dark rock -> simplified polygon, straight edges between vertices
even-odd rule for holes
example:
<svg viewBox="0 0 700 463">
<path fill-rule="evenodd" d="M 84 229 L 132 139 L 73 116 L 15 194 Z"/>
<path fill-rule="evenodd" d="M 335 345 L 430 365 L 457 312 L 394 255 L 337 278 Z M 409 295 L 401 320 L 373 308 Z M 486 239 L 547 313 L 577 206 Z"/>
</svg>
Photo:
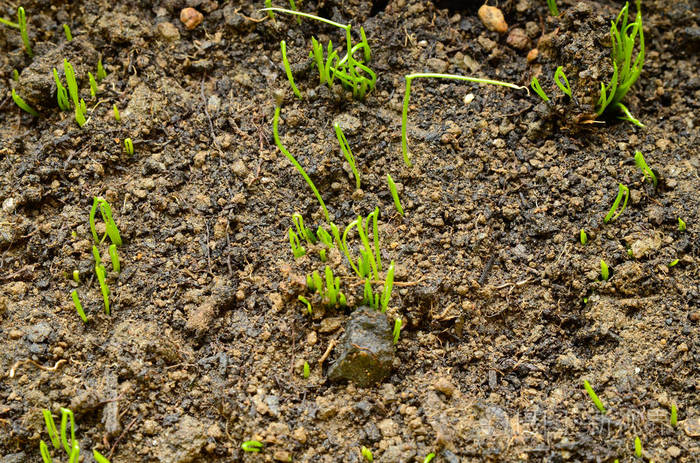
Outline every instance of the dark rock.
<svg viewBox="0 0 700 463">
<path fill-rule="evenodd" d="M 345 332 L 341 341 L 340 354 L 328 371 L 328 377 L 332 380 L 349 380 L 360 386 L 367 386 L 379 382 L 390 373 L 392 365 L 394 348 L 390 324 L 385 314 L 367 307 L 362 307 L 354 311 L 346 327 Z"/>
</svg>

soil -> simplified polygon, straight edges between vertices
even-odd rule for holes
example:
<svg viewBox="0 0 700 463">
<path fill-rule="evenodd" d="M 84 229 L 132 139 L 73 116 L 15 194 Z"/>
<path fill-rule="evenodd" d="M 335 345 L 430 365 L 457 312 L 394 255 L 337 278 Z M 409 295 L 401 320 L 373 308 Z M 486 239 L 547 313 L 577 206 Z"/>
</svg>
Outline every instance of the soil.
<svg viewBox="0 0 700 463">
<path fill-rule="evenodd" d="M 84 463 L 91 463 L 94 448 L 115 462 L 363 461 L 359 449 L 365 445 L 379 462 L 420 462 L 433 451 L 437 462 L 523 461 L 592 462 L 633 461 L 635 436 L 643 443 L 643 461 L 700 462 L 700 260 L 699 9 L 696 1 L 643 1 L 646 62 L 640 78 L 623 101 L 645 128 L 608 118 L 600 124 L 581 124 L 611 73 L 609 28 L 622 3 L 557 1 L 562 16 L 552 18 L 544 0 L 497 1 L 510 29 L 504 35 L 486 28 L 477 15 L 478 2 L 398 0 L 297 1 L 301 10 L 354 25 L 355 41 L 362 25 L 372 48 L 371 68 L 378 74 L 377 87 L 360 102 L 340 86 L 320 86 L 309 57 L 312 36 L 341 45 L 342 30 L 277 14 L 274 22 L 258 11 L 264 2 L 197 0 L 56 2 L 24 1 L 35 57 L 27 57 L 18 30 L 0 27 L 0 463 L 39 461 L 39 439 L 49 442 L 40 410 L 73 409 Z M 383 262 L 396 261 L 397 271 L 387 319 L 404 321 L 389 377 L 367 388 L 326 378 L 353 307 L 361 306 L 363 283 L 334 249 L 328 258 L 351 308 L 324 308 L 303 285 L 307 274 L 324 268 L 315 245 L 295 261 L 286 235 L 295 211 L 311 226 L 325 224 L 321 208 L 303 179 L 276 147 L 272 135 L 275 89 L 286 93 L 280 125 L 282 141 L 309 173 L 339 228 L 378 207 Z M 88 215 L 95 195 L 107 199 L 122 235 L 121 272 L 108 273 L 112 315 L 106 316 L 94 269 Z M 443 80 L 414 80 L 408 119 L 412 169 L 402 164 L 400 126 L 405 74 L 425 71 L 475 75 L 526 85 L 537 75 L 552 104 L 522 90 Z M 90 119 L 83 128 L 57 108 L 51 68 L 62 70 L 62 57 L 75 65 Z M 362 175 L 360 192 L 335 140 L 333 121 L 341 121 Z M 630 188 L 629 205 L 615 221 L 603 224 L 620 182 Z M 280 40 L 285 40 L 302 101 L 293 96 L 281 65 Z M 91 100 L 86 76 L 101 55 L 107 75 Z M 576 97 L 571 102 L 554 86 L 553 72 L 562 65 Z M 200 10 L 204 22 L 189 31 L 178 18 L 186 5 Z M 655 188 L 634 164 L 634 152 L 640 149 L 659 180 Z M 12 87 L 42 113 L 37 119 L 17 108 L 9 96 Z M 406 216 L 396 213 L 386 181 L 387 172 L 395 179 Z M 608 410 L 602 415 L 583 389 L 588 379 Z M 69 295 L 76 288 L 90 320 L 81 322 Z M 255 438 L 265 445 L 260 453 L 243 452 L 241 442 Z M 0 16 L 14 18 L 15 4 L 1 0 Z M 608 281 L 599 278 L 601 258 L 612 271 Z M 313 315 L 296 299 L 301 294 L 313 300 Z M 670 426 L 671 405 L 678 405 L 678 426 Z M 70 24 L 74 40 L 66 44 L 62 24 Z M 126 137 L 133 139 L 132 157 L 122 147 Z M 527 54 L 537 46 L 539 56 L 529 64 Z M 112 104 L 121 110 L 121 124 L 114 120 Z M 579 230 L 587 231 L 588 244 L 579 243 Z M 304 361 L 310 364 L 310 378 L 302 377 Z M 109 268 L 106 243 L 99 247 Z M 68 461 L 55 450 L 54 461 Z"/>
</svg>

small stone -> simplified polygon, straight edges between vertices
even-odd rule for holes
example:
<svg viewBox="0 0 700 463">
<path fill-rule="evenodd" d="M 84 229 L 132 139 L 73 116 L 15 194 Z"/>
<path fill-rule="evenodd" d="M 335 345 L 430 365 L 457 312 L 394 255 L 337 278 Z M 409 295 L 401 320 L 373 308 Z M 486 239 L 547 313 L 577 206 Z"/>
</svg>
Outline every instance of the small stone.
<svg viewBox="0 0 700 463">
<path fill-rule="evenodd" d="M 671 446 L 667 449 L 667 453 L 673 458 L 678 458 L 681 454 L 681 449 L 675 446 Z"/>
<path fill-rule="evenodd" d="M 519 50 L 524 50 L 530 45 L 530 41 L 525 30 L 521 28 L 512 29 L 507 38 L 507 44 L 512 47 Z"/>
<path fill-rule="evenodd" d="M 172 23 L 168 22 L 164 22 L 157 25 L 157 31 L 165 40 L 170 42 L 174 42 L 180 39 L 180 34 L 178 30 Z"/>
<path fill-rule="evenodd" d="M 357 133 L 363 125 L 360 119 L 347 113 L 343 113 L 335 118 L 334 123 L 339 125 L 345 135 L 353 135 Z"/>
<path fill-rule="evenodd" d="M 247 176 L 248 172 L 248 168 L 247 167 L 243 161 L 239 159 L 239 160 L 235 161 L 231 167 L 232 172 L 237 176 L 242 178 Z"/>
<path fill-rule="evenodd" d="M 285 462 L 290 462 L 292 461 L 292 457 L 289 451 L 281 449 L 275 451 L 273 455 L 273 459 L 276 461 Z"/>
<path fill-rule="evenodd" d="M 15 340 L 21 338 L 23 334 L 21 330 L 17 329 L 13 329 L 9 331 L 9 335 L 10 339 Z"/>
<path fill-rule="evenodd" d="M 383 437 L 388 438 L 392 437 L 397 435 L 399 431 L 399 427 L 397 423 L 391 419 L 386 418 L 378 423 L 377 422 L 377 426 L 381 433 Z"/>
<path fill-rule="evenodd" d="M 700 321 L 700 311 L 695 311 L 690 313 L 689 318 L 691 321 L 696 322 Z"/>
<path fill-rule="evenodd" d="M 337 317 L 330 318 L 325 318 L 321 321 L 319 329 L 319 333 L 331 333 L 337 331 L 341 326 L 341 319 Z"/>
<path fill-rule="evenodd" d="M 304 428 L 302 427 L 295 429 L 293 432 L 292 437 L 300 443 L 305 444 L 307 440 L 307 434 Z"/>
<path fill-rule="evenodd" d="M 448 69 L 449 63 L 443 60 L 435 58 L 428 58 L 427 63 L 429 68 L 438 73 L 445 73 Z"/>
<path fill-rule="evenodd" d="M 186 29 L 191 30 L 195 29 L 203 20 L 203 16 L 200 12 L 193 8 L 188 7 L 181 10 L 180 17 L 181 22 L 185 25 Z"/>
<path fill-rule="evenodd" d="M 455 392 L 455 387 L 449 379 L 445 377 L 441 377 L 432 385 L 435 390 L 444 394 L 448 397 L 452 397 Z"/>
<path fill-rule="evenodd" d="M 683 423 L 683 428 L 685 433 L 690 437 L 700 437 L 700 417 L 696 416 L 697 417 L 693 417 L 686 419 Z"/>
<path fill-rule="evenodd" d="M 625 237 L 625 241 L 631 242 L 631 247 L 632 254 L 635 259 L 639 259 L 650 253 L 652 251 L 657 251 L 661 246 L 662 242 L 660 234 L 655 233 L 649 236 L 640 233 L 636 233 Z"/>
<path fill-rule="evenodd" d="M 537 48 L 533 48 L 535 49 L 530 50 L 527 55 L 527 62 L 530 63 L 534 62 L 538 57 L 539 53 L 539 51 Z"/>
<path fill-rule="evenodd" d="M 500 9 L 499 8 L 486 5 L 482 5 L 478 11 L 478 15 L 482 22 L 488 29 L 502 34 L 506 32 L 508 28 L 508 26 Z"/>
<path fill-rule="evenodd" d="M 222 432 L 220 427 L 217 423 L 213 423 L 207 430 L 207 436 L 211 438 L 217 439 L 221 439 L 223 436 L 223 432 Z"/>
<path fill-rule="evenodd" d="M 207 153 L 204 151 L 199 151 L 194 157 L 194 166 L 197 167 L 201 167 L 205 162 Z"/>
</svg>

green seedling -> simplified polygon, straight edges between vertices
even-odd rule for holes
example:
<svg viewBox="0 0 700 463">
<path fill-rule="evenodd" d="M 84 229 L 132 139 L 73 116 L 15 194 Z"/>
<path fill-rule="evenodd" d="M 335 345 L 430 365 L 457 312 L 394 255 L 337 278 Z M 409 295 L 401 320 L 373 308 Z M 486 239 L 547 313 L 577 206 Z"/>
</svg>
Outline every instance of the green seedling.
<svg viewBox="0 0 700 463">
<path fill-rule="evenodd" d="M 356 181 L 356 189 L 360 189 L 361 184 L 360 181 L 360 177 L 359 173 L 357 169 L 356 162 L 346 138 L 339 124 L 335 122 L 334 129 L 343 154 L 345 158 L 350 166 Z"/>
<path fill-rule="evenodd" d="M 90 229 L 96 244 L 101 243 L 108 236 L 113 244 L 120 246 L 123 244 L 117 227 L 113 219 L 110 206 L 107 201 L 100 197 L 94 197 L 93 204 L 90 212 L 89 221 Z M 98 208 L 99 208 L 102 218 L 105 223 L 106 232 L 101 241 L 98 237 L 95 227 L 95 216 Z"/>
<path fill-rule="evenodd" d="M 341 293 L 339 289 L 340 285 L 340 281 L 339 277 L 333 277 L 333 273 L 329 266 L 325 266 L 326 288 L 326 298 L 330 306 L 334 306 L 337 304 L 342 307 L 346 305 L 346 300 L 345 296 Z"/>
<path fill-rule="evenodd" d="M 392 198 L 393 198 L 394 204 L 397 210 L 402 217 L 404 212 L 402 207 L 400 201 L 396 187 L 396 185 L 392 178 L 390 174 L 387 174 L 387 180 Z"/>
<path fill-rule="evenodd" d="M 377 310 L 379 306 L 379 295 L 374 295 L 371 284 L 370 279 L 365 280 L 364 288 L 363 303 L 373 309 Z"/>
<path fill-rule="evenodd" d="M 371 463 L 373 462 L 373 455 L 371 451 L 371 450 L 364 446 L 362 446 L 361 449 L 361 453 L 365 460 Z"/>
<path fill-rule="evenodd" d="M 108 459 L 101 454 L 96 450 L 93 450 L 93 457 L 97 463 L 110 463 Z"/>
<path fill-rule="evenodd" d="M 120 122 L 121 120 L 120 114 L 116 104 L 117 103 L 113 104 L 113 111 L 114 117 L 117 122 Z"/>
<path fill-rule="evenodd" d="M 596 394 L 587 380 L 584 380 L 584 387 L 589 396 L 596 406 L 601 413 L 605 414 L 606 410 L 602 402 Z"/>
<path fill-rule="evenodd" d="M 68 24 L 63 24 L 64 33 L 66 38 L 69 43 L 73 39 L 70 28 Z"/>
<path fill-rule="evenodd" d="M 305 304 L 309 315 L 312 315 L 313 312 L 311 304 L 304 296 L 300 295 L 298 296 L 298 300 Z"/>
<path fill-rule="evenodd" d="M 120 262 L 117 251 L 117 247 L 116 244 L 111 244 L 108 249 L 112 265 L 113 272 L 120 273 Z"/>
<path fill-rule="evenodd" d="M 395 321 L 393 331 L 393 344 L 397 344 L 399 338 L 402 325 L 402 322 L 400 318 L 396 318 Z"/>
<path fill-rule="evenodd" d="M 423 461 L 423 463 L 429 463 L 434 459 L 435 455 L 435 453 L 429 453 L 425 458 Z"/>
<path fill-rule="evenodd" d="M 308 362 L 306 361 L 304 362 L 303 371 L 303 377 L 306 379 L 308 379 L 310 375 L 310 367 Z"/>
<path fill-rule="evenodd" d="M 291 9 L 295 11 L 298 11 L 297 7 L 295 3 L 295 0 L 289 0 Z M 298 15 L 296 18 L 296 20 L 298 25 L 301 25 L 301 19 Z"/>
<path fill-rule="evenodd" d="M 297 213 L 293 213 L 292 218 L 293 224 L 295 225 L 296 231 L 299 237 L 303 237 L 309 245 L 315 244 L 317 240 L 315 236 L 311 230 L 304 225 L 303 217 Z"/>
<path fill-rule="evenodd" d="M 125 151 L 128 155 L 133 156 L 134 152 L 133 141 L 129 138 L 125 138 L 124 143 Z"/>
<path fill-rule="evenodd" d="M 268 9 L 268 11 L 267 13 L 269 18 L 273 20 L 275 19 L 275 16 L 273 12 L 269 10 L 272 6 L 271 0 L 265 0 L 265 8 Z"/>
<path fill-rule="evenodd" d="M 62 84 L 59 77 L 58 72 L 55 67 L 53 70 L 54 81 L 56 85 L 56 89 L 57 100 L 59 108 L 63 111 L 68 111 L 70 108 L 70 103 L 68 98 L 68 94 L 66 88 Z"/>
<path fill-rule="evenodd" d="M 317 230 L 316 235 L 319 241 L 323 244 L 329 249 L 333 248 L 333 239 L 329 233 L 324 229 L 320 226 Z"/>
<path fill-rule="evenodd" d="M 20 27 L 20 25 L 9 20 L 2 18 L 0 18 L 0 23 L 12 28 L 19 29 Z"/>
<path fill-rule="evenodd" d="M 354 271 L 362 278 L 369 276 L 373 279 L 378 279 L 378 271 L 381 271 L 381 261 L 379 244 L 377 220 L 379 211 L 376 207 L 375 210 L 367 216 L 366 224 L 361 216 L 347 226 L 343 233 L 342 241 L 339 242 L 339 247 L 345 255 Z M 356 266 L 350 255 L 347 243 L 347 236 L 349 232 L 353 227 L 357 229 L 363 248 L 360 249 L 360 255 Z M 371 217 L 372 219 L 373 242 L 375 250 L 374 255 L 369 242 L 369 223 Z"/>
<path fill-rule="evenodd" d="M 552 16 L 558 16 L 559 14 L 556 3 L 556 0 L 547 0 L 548 5 L 550 12 Z"/>
<path fill-rule="evenodd" d="M 99 250 L 96 245 L 93 245 L 92 247 L 92 251 L 95 262 L 95 265 L 100 265 L 101 263 L 101 259 Z"/>
<path fill-rule="evenodd" d="M 68 88 L 69 95 L 73 102 L 73 104 L 76 108 L 80 107 L 78 86 L 73 66 L 64 58 L 64 71 Z"/>
<path fill-rule="evenodd" d="M 86 122 L 84 108 L 85 105 L 83 100 L 81 98 L 81 103 L 80 107 L 76 107 L 75 110 L 75 117 L 76 121 L 81 128 L 85 125 Z"/>
<path fill-rule="evenodd" d="M 80 283 L 79 271 L 78 270 L 74 270 L 72 274 L 73 279 L 76 283 Z"/>
<path fill-rule="evenodd" d="M 657 186 L 657 178 L 653 171 L 649 167 L 645 161 L 641 151 L 636 151 L 634 156 L 635 164 L 639 167 L 643 174 L 645 179 L 648 178 L 650 179 L 655 187 Z"/>
<path fill-rule="evenodd" d="M 678 229 L 681 233 L 682 232 L 686 231 L 686 224 L 679 216 L 678 221 Z"/>
<path fill-rule="evenodd" d="M 15 81 L 19 81 L 19 73 L 17 69 L 13 69 L 12 78 Z"/>
<path fill-rule="evenodd" d="M 87 319 L 86 314 L 85 314 L 76 289 L 75 291 L 75 289 L 71 291 L 71 296 L 74 303 L 75 308 L 83 322 L 87 323 Z"/>
<path fill-rule="evenodd" d="M 109 293 L 110 295 L 109 289 L 106 283 L 106 271 L 104 266 L 100 264 L 95 266 L 95 270 L 98 280 L 103 298 L 105 309 L 105 314 L 110 315 Z"/>
<path fill-rule="evenodd" d="M 66 408 L 61 408 L 61 424 L 60 431 L 61 441 L 65 450 L 67 454 L 71 455 L 78 443 L 75 438 L 75 425 L 74 416 L 72 411 Z M 70 421 L 70 442 L 68 441 L 67 436 L 67 429 L 68 421 Z"/>
<path fill-rule="evenodd" d="M 79 463 L 79 451 L 80 451 L 78 443 L 76 442 L 73 447 L 70 453 L 69 459 L 69 463 Z"/>
<path fill-rule="evenodd" d="M 262 443 L 256 440 L 249 440 L 249 441 L 242 442 L 241 447 L 244 452 L 250 452 L 257 453 L 261 451 L 263 447 Z"/>
<path fill-rule="evenodd" d="M 561 65 L 556 70 L 554 76 L 554 80 L 556 84 L 564 94 L 570 97 L 568 98 L 573 98 L 573 96 L 570 85 L 568 79 L 565 74 Z"/>
<path fill-rule="evenodd" d="M 61 445 L 59 438 L 59 434 L 57 429 L 52 415 L 50 411 L 46 409 L 43 409 L 42 412 L 49 437 L 51 442 L 55 449 L 59 449 Z"/>
<path fill-rule="evenodd" d="M 537 78 L 533 76 L 533 78 L 530 85 L 531 87 L 540 98 L 546 102 L 550 102 L 550 99 L 543 90 Z"/>
<path fill-rule="evenodd" d="M 629 2 L 627 2 L 618 15 L 616 20 L 612 22 L 610 31 L 611 39 L 611 55 L 613 67 L 613 77 L 608 85 L 601 83 L 600 97 L 596 105 L 596 115 L 600 116 L 605 113 L 622 114 L 619 118 L 633 123 L 643 128 L 643 124 L 632 116 L 629 111 L 621 102 L 631 87 L 636 81 L 641 73 L 644 62 L 645 49 L 641 9 L 641 0 L 636 1 L 637 12 L 634 22 L 628 24 Z M 639 51 L 633 63 L 632 62 L 637 34 L 639 34 Z"/>
<path fill-rule="evenodd" d="M 26 14 L 24 8 L 20 6 L 18 9 L 18 22 L 21 35 L 22 39 L 24 43 L 25 49 L 30 58 L 32 58 L 33 54 L 31 46 L 28 35 L 27 28 Z"/>
<path fill-rule="evenodd" d="M 668 266 L 668 267 L 672 267 L 676 266 L 679 262 L 679 259 L 675 259 L 669 263 Z"/>
<path fill-rule="evenodd" d="M 35 117 L 39 117 L 39 113 L 31 107 L 16 93 L 15 89 L 12 89 L 11 94 L 12 98 L 16 105 L 26 112 Z"/>
<path fill-rule="evenodd" d="M 102 59 L 100 57 L 98 60 L 96 78 L 98 82 L 100 82 L 106 77 L 106 73 L 102 63 Z"/>
<path fill-rule="evenodd" d="M 313 57 L 319 73 L 320 85 L 324 84 L 330 80 L 329 76 L 324 63 L 324 53 L 323 46 L 317 41 L 315 37 L 312 37 L 312 50 L 309 56 Z M 267 13 L 272 14 L 271 11 Z"/>
<path fill-rule="evenodd" d="M 312 190 L 323 209 L 326 220 L 330 222 L 330 217 L 327 209 L 320 194 L 308 175 L 294 157 L 281 143 L 279 135 L 279 121 L 281 106 L 277 103 L 275 110 L 273 121 L 273 134 L 276 145 L 298 171 L 306 181 L 309 186 Z"/>
<path fill-rule="evenodd" d="M 675 428 L 677 425 L 677 411 L 678 413 L 677 406 L 674 404 L 671 405 L 670 425 Z"/>
<path fill-rule="evenodd" d="M 306 252 L 305 248 L 301 245 L 299 237 L 291 228 L 288 229 L 288 233 L 290 245 L 294 258 L 298 258 L 304 256 Z"/>
<path fill-rule="evenodd" d="M 627 202 L 629 197 L 629 189 L 624 185 L 620 183 L 618 187 L 618 193 L 616 198 L 611 208 L 607 214 L 604 219 L 604 223 L 607 223 L 612 220 L 612 221 L 616 220 L 626 207 Z M 615 214 L 621 201 L 624 196 L 624 201 L 622 206 L 620 210 Z"/>
<path fill-rule="evenodd" d="M 283 39 L 280 43 L 281 50 L 284 68 L 291 87 L 294 93 L 299 99 L 303 99 L 301 94 L 296 85 L 294 81 L 290 65 L 289 64 L 286 53 L 286 43 Z"/>
<path fill-rule="evenodd" d="M 411 84 L 414 78 L 428 78 L 447 79 L 465 81 L 486 84 L 502 86 L 514 89 L 523 89 L 527 91 L 527 87 L 520 86 L 513 84 L 494 80 L 479 78 L 458 75 L 426 73 L 410 74 L 405 76 L 405 92 L 403 104 L 402 121 L 401 135 L 402 137 L 402 149 L 405 165 L 411 168 L 412 164 L 409 158 L 407 142 L 407 119 L 410 97 Z"/>
<path fill-rule="evenodd" d="M 603 259 L 600 263 L 601 271 L 601 276 L 604 281 L 607 281 L 609 278 L 609 270 L 608 266 Z"/>
<path fill-rule="evenodd" d="M 52 459 L 50 455 L 49 450 L 46 444 L 42 439 L 40 442 L 40 452 L 42 459 L 43 463 L 52 463 Z"/>
<path fill-rule="evenodd" d="M 95 99 L 97 94 L 98 89 L 96 80 L 95 79 L 91 72 L 88 72 L 89 84 L 90 86 L 91 98 Z"/>
<path fill-rule="evenodd" d="M 635 457 L 638 458 L 642 458 L 642 446 L 641 441 L 639 437 L 635 437 L 634 445 L 635 449 Z"/>
<path fill-rule="evenodd" d="M 327 260 L 327 258 L 326 249 L 323 249 L 319 250 L 319 257 L 322 262 L 326 262 Z"/>
<path fill-rule="evenodd" d="M 581 229 L 579 234 L 580 242 L 582 245 L 586 245 L 588 241 L 588 238 L 586 232 L 585 233 L 584 229 Z"/>
<path fill-rule="evenodd" d="M 381 297 L 381 306 L 382 312 L 386 312 L 391 296 L 392 291 L 393 287 L 395 266 L 394 261 L 392 261 L 388 270 L 383 289 Z"/>
</svg>

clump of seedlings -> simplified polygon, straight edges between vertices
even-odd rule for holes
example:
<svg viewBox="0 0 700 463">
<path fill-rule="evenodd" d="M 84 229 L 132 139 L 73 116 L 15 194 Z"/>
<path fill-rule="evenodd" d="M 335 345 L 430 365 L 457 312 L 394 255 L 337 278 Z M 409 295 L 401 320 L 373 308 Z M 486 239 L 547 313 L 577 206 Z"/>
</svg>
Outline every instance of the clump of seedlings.
<svg viewBox="0 0 700 463">
<path fill-rule="evenodd" d="M 60 408 L 61 413 L 60 432 L 56 427 L 55 422 L 51 413 L 48 409 L 43 409 L 42 413 L 51 444 L 57 450 L 62 447 L 69 457 L 69 463 L 78 463 L 80 458 L 80 448 L 75 436 L 75 421 L 73 413 L 70 409 L 64 408 Z M 40 452 L 43 463 L 52 463 L 52 458 L 47 444 L 42 440 L 40 440 Z M 109 460 L 101 454 L 97 450 L 93 450 L 93 458 L 98 463 L 109 463 Z M 70 421 L 70 439 L 68 439 L 68 424 Z"/>
<path fill-rule="evenodd" d="M 406 166 L 411 167 L 412 165 L 409 157 L 407 141 L 407 118 L 410 99 L 411 84 L 414 78 L 428 78 L 447 79 L 464 81 L 508 87 L 514 89 L 523 89 L 527 91 L 527 87 L 519 86 L 515 84 L 494 80 L 466 76 L 447 74 L 425 73 L 410 74 L 405 76 L 405 91 L 403 103 L 402 122 L 401 132 L 402 140 L 402 150 L 404 161 Z"/>
<path fill-rule="evenodd" d="M 558 16 L 559 14 L 558 9 L 556 4 L 556 0 L 547 0 L 548 5 L 550 12 L 552 16 Z"/>
<path fill-rule="evenodd" d="M 308 289 L 318 293 L 324 303 L 330 307 L 340 306 L 344 308 L 347 304 L 345 295 L 340 290 L 340 281 L 339 277 L 334 277 L 333 273 L 329 266 L 326 266 L 324 271 L 325 275 L 325 289 L 324 286 L 324 281 L 317 270 L 307 277 L 307 285 Z"/>
<path fill-rule="evenodd" d="M 95 262 L 95 271 L 103 298 L 106 314 L 110 315 L 110 308 L 109 301 L 110 291 L 106 281 L 106 270 L 101 261 L 99 250 L 97 246 L 103 242 L 108 236 L 111 242 L 109 249 L 109 253 L 113 270 L 119 273 L 120 269 L 120 264 L 116 247 L 122 245 L 122 240 L 118 229 L 112 216 L 110 204 L 102 198 L 98 197 L 94 197 L 93 204 L 89 217 L 89 223 L 91 232 L 95 243 L 93 246 L 93 255 Z M 100 240 L 96 230 L 95 222 L 95 218 L 98 208 L 105 224 L 105 234 Z"/>
<path fill-rule="evenodd" d="M 611 208 L 607 214 L 604 219 L 604 223 L 616 220 L 626 207 L 627 202 L 629 197 L 629 189 L 624 185 L 620 183 L 618 186 L 618 193 L 616 198 Z M 620 210 L 616 213 L 618 209 L 619 205 L 624 197 L 624 201 Z"/>
</svg>

